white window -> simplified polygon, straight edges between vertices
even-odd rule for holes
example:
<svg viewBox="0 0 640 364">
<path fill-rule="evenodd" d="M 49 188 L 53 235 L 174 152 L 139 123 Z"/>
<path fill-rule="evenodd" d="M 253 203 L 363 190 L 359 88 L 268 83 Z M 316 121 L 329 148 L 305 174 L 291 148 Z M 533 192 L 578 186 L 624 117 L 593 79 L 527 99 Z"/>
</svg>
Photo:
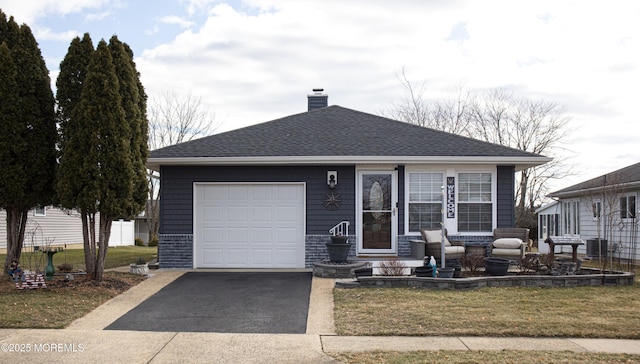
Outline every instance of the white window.
<svg viewBox="0 0 640 364">
<path fill-rule="evenodd" d="M 492 173 L 458 173 L 458 231 L 463 232 L 491 232 L 492 228 L 493 216 Z"/>
<path fill-rule="evenodd" d="M 422 229 L 433 229 L 440 228 L 442 220 L 442 201 L 441 188 L 444 182 L 444 173 L 409 173 L 408 198 L 408 232 L 418 232 Z"/>
<path fill-rule="evenodd" d="M 34 216 L 46 216 L 46 207 L 42 206 L 37 206 L 39 207 L 34 208 Z"/>
<path fill-rule="evenodd" d="M 632 219 L 636 218 L 636 198 L 633 194 L 628 196 L 624 196 L 620 198 L 620 219 Z"/>
<path fill-rule="evenodd" d="M 594 221 L 600 218 L 601 216 L 602 210 L 602 206 L 601 201 L 595 201 L 592 205 L 592 216 Z"/>
<path fill-rule="evenodd" d="M 545 239 L 550 236 L 555 236 L 559 235 L 558 229 L 558 225 L 559 215 L 557 214 L 540 214 L 539 217 L 539 223 L 541 234 L 540 238 L 544 240 Z"/>
<path fill-rule="evenodd" d="M 579 214 L 580 208 L 579 201 L 567 201 L 563 203 L 563 223 L 564 234 L 573 235 L 580 235 L 579 220 Z"/>
</svg>

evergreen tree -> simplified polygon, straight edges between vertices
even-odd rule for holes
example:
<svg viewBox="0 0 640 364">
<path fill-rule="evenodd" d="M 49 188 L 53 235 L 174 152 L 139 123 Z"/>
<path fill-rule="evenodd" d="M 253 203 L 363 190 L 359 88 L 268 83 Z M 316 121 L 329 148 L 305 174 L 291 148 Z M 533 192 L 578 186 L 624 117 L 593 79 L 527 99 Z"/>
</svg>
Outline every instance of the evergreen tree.
<svg viewBox="0 0 640 364">
<path fill-rule="evenodd" d="M 4 45 L 1 51 L 3 59 L 1 64 L 2 102 L 2 132 L 0 146 L 3 150 L 0 165 L 3 176 L 0 180 L 0 207 L 5 209 L 7 216 L 7 257 L 4 269 L 6 270 L 13 259 L 19 260 L 22 248 L 29 209 L 39 206 L 45 206 L 53 202 L 57 152 L 56 147 L 57 134 L 54 111 L 54 101 L 47 69 L 36 41 L 27 25 L 18 26 L 12 17 L 7 21 L 6 15 L 0 10 L 0 45 Z"/>
<path fill-rule="evenodd" d="M 74 39 L 63 62 L 57 83 L 59 108 L 58 116 L 61 127 L 61 155 L 57 186 L 60 200 L 64 207 L 78 209 L 82 215 L 86 266 L 93 279 L 101 281 L 110 237 L 112 221 L 118 218 L 132 218 L 144 209 L 147 197 L 145 165 L 148 152 L 147 141 L 146 96 L 133 61 L 133 54 L 128 46 L 114 36 L 108 44 L 102 39 L 94 52 L 89 34 L 85 34 L 82 40 Z M 99 212 L 98 236 L 96 240 L 95 224 Z"/>
<path fill-rule="evenodd" d="M 131 159 L 135 174 L 133 182 L 134 189 L 130 207 L 127 215 L 121 217 L 133 218 L 145 209 L 148 193 L 148 186 L 146 176 L 146 161 L 148 153 L 148 123 L 146 115 L 146 96 L 133 60 L 133 53 L 126 43 L 120 42 L 115 34 L 109 41 L 109 45 L 120 87 L 120 94 L 122 98 L 122 104 L 130 131 Z"/>
<path fill-rule="evenodd" d="M 57 91 L 56 95 L 58 107 L 57 114 L 61 137 L 60 143 L 61 159 L 58 171 L 57 184 L 57 193 L 61 205 L 69 209 L 77 209 L 80 213 L 82 221 L 83 237 L 86 270 L 92 273 L 95 269 L 96 245 L 95 219 L 98 208 L 94 195 L 96 187 L 91 185 L 96 179 L 88 180 L 78 178 L 78 168 L 84 165 L 86 156 L 90 155 L 92 142 L 96 137 L 95 130 L 84 125 L 77 119 L 72 117 L 73 111 L 80 100 L 90 61 L 94 52 L 93 44 L 89 34 L 85 33 L 81 41 L 80 37 L 73 38 L 66 55 L 60 65 L 60 72 L 56 81 Z M 97 165 L 88 164 L 84 167 L 91 176 L 98 176 Z"/>
</svg>

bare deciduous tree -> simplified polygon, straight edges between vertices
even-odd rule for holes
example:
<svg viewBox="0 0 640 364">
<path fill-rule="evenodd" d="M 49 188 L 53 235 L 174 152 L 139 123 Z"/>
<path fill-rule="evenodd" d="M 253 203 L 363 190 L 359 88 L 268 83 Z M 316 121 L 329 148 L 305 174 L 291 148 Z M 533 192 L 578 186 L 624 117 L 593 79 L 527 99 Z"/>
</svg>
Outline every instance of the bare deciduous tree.
<svg viewBox="0 0 640 364">
<path fill-rule="evenodd" d="M 149 149 L 152 150 L 188 141 L 212 134 L 220 125 L 215 119 L 215 113 L 203 105 L 201 97 L 195 96 L 190 92 L 185 95 L 179 94 L 172 90 L 167 90 L 150 99 L 148 111 L 149 119 Z M 149 201 L 146 212 L 146 221 L 148 225 L 149 241 L 156 239 L 159 227 L 159 193 L 160 189 L 159 178 L 159 173 L 148 169 L 149 195 Z"/>
<path fill-rule="evenodd" d="M 526 211 L 531 211 L 545 198 L 550 180 L 562 179 L 573 174 L 572 168 L 567 162 L 570 152 L 562 145 L 572 131 L 569 127 L 569 119 L 561 105 L 552 101 L 532 99 L 516 96 L 509 89 L 501 88 L 473 92 L 459 86 L 453 96 L 445 100 L 428 101 L 425 97 L 425 88 L 424 83 L 416 89 L 407 78 L 404 67 L 398 78 L 405 96 L 401 102 L 393 104 L 390 110 L 382 113 L 394 118 L 414 124 L 466 136 L 509 147 L 554 158 L 553 162 L 521 171 L 517 177 L 516 198 L 517 214 L 526 215 Z"/>
<path fill-rule="evenodd" d="M 420 126 L 444 131 L 461 135 L 469 136 L 467 129 L 469 121 L 469 110 L 472 104 L 472 96 L 464 87 L 458 86 L 455 90 L 455 97 L 449 99 L 429 102 L 425 97 L 426 88 L 423 82 L 418 88 L 414 87 L 407 78 L 405 68 L 403 68 L 401 74 L 397 75 L 398 80 L 405 95 L 401 101 L 393 104 L 391 108 L 382 113 L 394 119 L 403 121 Z"/>
</svg>

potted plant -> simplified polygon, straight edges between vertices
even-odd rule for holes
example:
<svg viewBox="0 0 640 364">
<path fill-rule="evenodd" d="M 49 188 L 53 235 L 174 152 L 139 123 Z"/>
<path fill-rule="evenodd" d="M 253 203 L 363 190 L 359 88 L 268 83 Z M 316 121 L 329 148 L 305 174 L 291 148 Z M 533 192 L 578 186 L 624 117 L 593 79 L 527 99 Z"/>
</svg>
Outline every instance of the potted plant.
<svg viewBox="0 0 640 364">
<path fill-rule="evenodd" d="M 329 260 L 334 263 L 345 263 L 347 260 L 350 251 L 351 245 L 348 241 L 348 237 L 338 234 L 331 236 L 331 243 L 326 243 L 327 251 L 329 255 Z"/>
<path fill-rule="evenodd" d="M 489 275 L 496 276 L 503 276 L 507 274 L 510 263 L 509 259 L 491 257 L 487 257 L 483 260 L 485 260 L 485 270 Z"/>
<path fill-rule="evenodd" d="M 130 273 L 143 275 L 147 275 L 148 273 L 148 265 L 144 259 L 142 258 L 138 258 L 135 263 L 130 264 Z"/>
<path fill-rule="evenodd" d="M 454 272 L 454 268 L 452 267 L 440 267 L 442 268 L 437 268 L 438 276 L 438 278 L 453 278 Z"/>
</svg>

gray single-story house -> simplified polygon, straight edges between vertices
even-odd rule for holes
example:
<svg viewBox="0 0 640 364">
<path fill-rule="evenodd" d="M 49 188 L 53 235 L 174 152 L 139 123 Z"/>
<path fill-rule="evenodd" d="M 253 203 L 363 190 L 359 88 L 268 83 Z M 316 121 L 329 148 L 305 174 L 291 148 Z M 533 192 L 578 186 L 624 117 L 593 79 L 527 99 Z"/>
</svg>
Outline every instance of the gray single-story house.
<svg viewBox="0 0 640 364">
<path fill-rule="evenodd" d="M 449 235 L 465 241 L 490 241 L 494 227 L 514 227 L 514 175 L 516 171 L 548 162 L 549 158 L 543 156 L 410 124 L 338 106 L 328 106 L 326 94 L 314 89 L 314 94 L 308 96 L 308 111 L 259 124 L 152 151 L 147 166 L 161 173 L 159 252 L 160 267 L 165 268 L 307 268 L 327 257 L 324 243 L 330 240 L 329 230 L 344 221 L 349 222 L 348 239 L 354 243 L 350 254 L 358 258 L 377 257 L 407 257 L 411 255 L 410 240 L 420 238 L 420 228 L 440 228 L 445 208 L 445 223 Z"/>
<path fill-rule="evenodd" d="M 544 253 L 548 252 L 548 244 L 540 243 L 548 235 L 556 235 L 573 237 L 586 241 L 586 245 L 579 247 L 578 252 L 593 257 L 604 255 L 613 254 L 615 258 L 640 260 L 637 247 L 638 239 L 638 208 L 637 199 L 640 192 L 640 163 L 631 165 L 553 192 L 548 195 L 555 201 L 537 210 L 540 229 L 539 250 Z M 608 240 L 599 247 L 597 242 L 598 238 Z"/>
</svg>

